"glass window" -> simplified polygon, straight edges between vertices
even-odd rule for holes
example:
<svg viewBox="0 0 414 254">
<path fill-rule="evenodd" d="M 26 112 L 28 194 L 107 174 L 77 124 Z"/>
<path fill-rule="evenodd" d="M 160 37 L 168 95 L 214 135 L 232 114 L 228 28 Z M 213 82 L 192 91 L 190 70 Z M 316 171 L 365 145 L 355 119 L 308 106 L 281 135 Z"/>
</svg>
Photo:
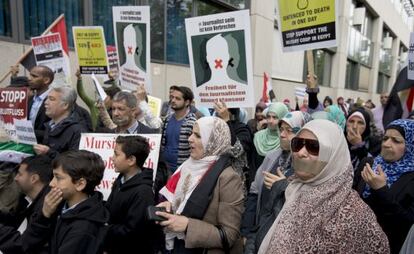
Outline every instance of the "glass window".
<svg viewBox="0 0 414 254">
<path fill-rule="evenodd" d="M 220 13 L 226 11 L 224 10 L 218 6 L 215 6 L 209 3 L 206 3 L 201 1 L 197 1 L 197 15 L 195 16 L 200 16 L 214 14 Z"/>
<path fill-rule="evenodd" d="M 65 13 L 65 19 L 69 44 L 73 46 L 72 26 L 84 25 L 83 6 L 83 0 L 24 0 L 24 17 L 25 37 L 28 41 L 32 37 L 41 35 L 53 22 L 60 14 Z"/>
<path fill-rule="evenodd" d="M 10 12 L 11 14 L 10 7 L 10 1 L 8 0 L 1 0 L 0 5 L 0 35 L 3 36 L 11 37 L 12 35 L 11 27 L 11 23 Z"/>
<path fill-rule="evenodd" d="M 359 71 L 358 64 L 355 62 L 348 60 L 347 59 L 346 74 L 346 79 L 345 88 L 348 89 L 354 90 L 358 90 Z"/>
<path fill-rule="evenodd" d="M 151 33 L 151 58 L 154 59 L 164 61 L 164 47 L 165 25 L 165 0 L 150 0 L 150 9 L 151 15 L 150 19 L 151 25 L 150 29 Z"/>
<path fill-rule="evenodd" d="M 92 4 L 93 8 L 93 25 L 99 26 L 103 26 L 107 45 L 111 45 L 115 46 L 115 41 L 113 30 L 113 23 L 112 6 L 122 6 L 135 5 L 135 0 L 108 0 L 104 1 L 100 0 L 93 0 Z"/>
<path fill-rule="evenodd" d="M 167 61 L 169 62 L 185 64 L 189 64 L 188 53 L 186 39 L 185 22 L 185 18 L 192 17 L 192 8 L 193 10 L 192 0 L 168 0 L 167 3 Z"/>
<path fill-rule="evenodd" d="M 246 6 L 246 0 L 222 0 L 222 2 L 225 2 L 239 9 L 244 9 Z"/>
<path fill-rule="evenodd" d="M 326 51 L 322 50 L 315 50 L 314 53 L 314 61 L 315 73 L 317 76 L 319 80 L 319 84 L 323 86 L 330 86 L 331 69 L 332 63 L 332 55 Z"/>
<path fill-rule="evenodd" d="M 388 90 L 388 85 L 390 77 L 387 75 L 383 73 L 379 73 L 378 78 L 377 93 L 381 93 L 389 91 Z"/>
<path fill-rule="evenodd" d="M 331 71 L 332 61 L 332 53 L 326 50 L 315 50 L 313 51 L 314 61 L 314 66 L 315 74 L 318 78 L 318 85 L 325 86 L 330 86 Z M 304 69 L 303 78 L 304 82 L 306 81 L 308 66 L 307 57 L 305 57 L 304 64 Z"/>
</svg>

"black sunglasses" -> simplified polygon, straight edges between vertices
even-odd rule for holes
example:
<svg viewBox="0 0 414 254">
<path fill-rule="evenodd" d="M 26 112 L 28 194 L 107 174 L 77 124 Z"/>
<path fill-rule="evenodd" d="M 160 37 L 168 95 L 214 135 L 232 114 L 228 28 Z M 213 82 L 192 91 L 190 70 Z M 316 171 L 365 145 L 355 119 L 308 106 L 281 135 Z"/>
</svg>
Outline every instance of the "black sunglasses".
<svg viewBox="0 0 414 254">
<path fill-rule="evenodd" d="M 307 152 L 308 150 L 309 154 L 316 156 L 319 154 L 319 143 L 317 140 L 300 138 L 298 137 L 296 137 L 291 140 L 291 146 L 292 152 L 299 152 L 305 145 Z"/>
</svg>

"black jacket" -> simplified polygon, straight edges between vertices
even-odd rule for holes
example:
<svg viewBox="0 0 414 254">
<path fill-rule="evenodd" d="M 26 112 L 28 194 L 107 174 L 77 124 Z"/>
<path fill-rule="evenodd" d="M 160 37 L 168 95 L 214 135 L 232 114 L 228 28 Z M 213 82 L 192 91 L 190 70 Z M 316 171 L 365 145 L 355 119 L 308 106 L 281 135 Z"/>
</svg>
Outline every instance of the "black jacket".
<svg viewBox="0 0 414 254">
<path fill-rule="evenodd" d="M 379 223 L 388 237 L 390 244 L 391 252 L 394 253 L 400 253 L 399 252 L 410 229 L 410 228 L 414 223 L 414 172 L 404 173 L 395 183 L 393 183 L 390 188 L 386 186 L 377 190 L 371 190 L 371 195 L 364 201 L 369 205 L 376 215 Z"/>
<path fill-rule="evenodd" d="M 138 121 L 137 120 L 138 124 L 137 128 L 133 131 L 135 132 L 131 133 L 129 134 L 158 134 L 158 130 L 157 129 L 153 129 Z M 116 128 L 112 130 L 112 132 L 117 133 L 119 133 L 119 130 Z"/>
<path fill-rule="evenodd" d="M 154 205 L 154 195 L 152 187 L 153 181 L 153 171 L 145 168 L 142 172 L 137 174 L 123 184 L 121 184 L 122 173 L 116 179 L 106 205 L 110 213 L 109 227 L 107 237 L 105 241 L 105 250 L 109 253 L 153 253 L 154 236 L 156 228 L 154 223 L 146 219 L 146 211 L 148 206 Z"/>
<path fill-rule="evenodd" d="M 85 128 L 78 122 L 75 114 L 74 113 L 60 122 L 52 130 L 49 123 L 45 124 L 46 129 L 44 139 L 43 144 L 50 147 L 48 154 L 51 158 L 54 158 L 60 153 L 71 150 L 78 150 L 80 140 L 82 132 L 86 132 Z"/>
<path fill-rule="evenodd" d="M 27 224 L 29 225 L 31 221 L 41 213 L 43 204 L 44 196 L 49 192 L 50 188 L 46 185 L 28 207 L 27 202 L 24 198 L 20 200 L 19 204 L 16 210 L 15 214 L 11 215 L 1 214 L 0 217 L 1 224 L 0 225 L 0 249 L 4 254 L 11 253 L 15 254 L 24 252 L 24 250 L 33 249 L 29 241 L 23 241 L 29 236 L 29 232 L 21 234 L 17 230 L 20 225 L 24 219 L 27 219 Z M 42 248 L 35 252 L 42 253 L 47 253 L 47 249 L 44 245 Z"/>
<path fill-rule="evenodd" d="M 49 237 L 53 224 L 52 225 L 53 219 L 44 217 L 42 213 L 34 219 L 30 226 L 33 235 L 43 239 L 46 243 L 49 239 L 50 253 L 55 254 L 65 254 L 74 253 L 72 254 L 85 253 L 91 254 L 98 253 L 102 253 L 103 242 L 106 231 L 106 224 L 109 218 L 109 214 L 103 204 L 101 192 L 95 192 L 92 196 L 77 205 L 76 207 L 61 214 L 57 221 L 54 233 L 51 237 Z"/>
</svg>

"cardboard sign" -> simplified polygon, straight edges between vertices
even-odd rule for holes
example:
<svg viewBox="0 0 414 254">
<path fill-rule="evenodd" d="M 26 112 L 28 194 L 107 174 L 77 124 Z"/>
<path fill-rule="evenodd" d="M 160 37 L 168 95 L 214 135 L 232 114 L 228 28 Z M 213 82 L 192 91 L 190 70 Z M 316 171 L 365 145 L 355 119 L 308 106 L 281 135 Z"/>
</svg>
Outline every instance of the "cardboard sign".
<svg viewBox="0 0 414 254">
<path fill-rule="evenodd" d="M 112 157 L 114 153 L 114 149 L 116 144 L 115 140 L 120 134 L 87 133 L 82 133 L 79 147 L 80 151 L 82 149 L 90 151 L 96 153 L 101 156 L 105 164 L 105 170 L 103 179 L 97 189 L 99 191 L 104 195 L 104 199 L 107 200 L 112 189 L 113 183 L 119 174 L 115 170 L 114 163 Z M 155 179 L 156 171 L 158 164 L 159 152 L 161 144 L 161 134 L 142 134 L 141 136 L 147 138 L 150 145 L 150 153 L 143 167 L 153 169 L 153 179 Z M 122 136 L 137 136 L 137 134 L 122 134 Z"/>
<path fill-rule="evenodd" d="M 149 6 L 117 6 L 113 8 L 113 16 L 115 40 L 117 49 L 119 69 L 119 79 L 122 87 L 127 90 L 134 91 L 136 90 L 138 85 L 144 84 L 146 89 L 150 94 L 152 91 L 150 65 L 150 11 Z"/>
<path fill-rule="evenodd" d="M 27 119 L 28 113 L 28 92 L 27 88 L 0 88 L 0 124 L 2 124 L 4 129 L 10 138 L 14 140 L 17 140 L 16 132 L 14 124 L 14 119 Z"/>
<path fill-rule="evenodd" d="M 337 16 L 336 0 L 278 0 L 278 6 L 279 20 L 283 50 L 284 51 L 301 51 L 309 49 L 332 47 L 336 46 L 337 42 L 336 30 L 337 32 L 336 24 Z"/>
<path fill-rule="evenodd" d="M 59 85 L 70 84 L 70 63 L 64 55 L 61 38 L 59 33 L 53 33 L 47 35 L 36 37 L 31 38 L 32 45 L 37 65 L 41 65 L 49 67 L 55 74 L 53 83 Z"/>
<path fill-rule="evenodd" d="M 75 48 L 78 59 L 78 62 L 81 74 L 87 74 L 89 75 L 93 73 L 103 75 L 108 73 L 108 63 L 107 58 L 106 45 L 103 28 L 99 26 L 82 27 L 78 27 L 74 26 L 73 29 L 73 35 Z"/>
<path fill-rule="evenodd" d="M 225 102 L 228 108 L 237 107 L 254 107 L 254 97 L 251 46 L 250 19 L 248 10 L 229 12 L 219 14 L 189 18 L 185 20 L 187 41 L 192 78 L 194 96 L 197 106 L 213 107 L 215 102 L 221 100 Z"/>
</svg>

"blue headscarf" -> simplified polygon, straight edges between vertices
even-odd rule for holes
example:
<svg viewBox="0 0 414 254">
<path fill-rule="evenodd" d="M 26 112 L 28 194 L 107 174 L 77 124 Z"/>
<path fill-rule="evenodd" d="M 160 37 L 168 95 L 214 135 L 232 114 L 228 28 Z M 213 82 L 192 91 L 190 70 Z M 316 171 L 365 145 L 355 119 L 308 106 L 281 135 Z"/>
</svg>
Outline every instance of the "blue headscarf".
<svg viewBox="0 0 414 254">
<path fill-rule="evenodd" d="M 405 152 L 401 159 L 397 161 L 393 162 L 386 162 L 380 154 L 375 159 L 372 167 L 377 174 L 376 169 L 380 164 L 384 172 L 387 176 L 387 186 L 389 187 L 400 178 L 401 175 L 408 172 L 414 171 L 414 121 L 406 119 L 399 119 L 392 122 L 388 125 L 386 129 L 390 129 L 391 128 L 399 130 L 404 129 L 405 148 Z M 363 195 L 364 199 L 370 195 L 370 186 L 366 185 Z"/>
</svg>

